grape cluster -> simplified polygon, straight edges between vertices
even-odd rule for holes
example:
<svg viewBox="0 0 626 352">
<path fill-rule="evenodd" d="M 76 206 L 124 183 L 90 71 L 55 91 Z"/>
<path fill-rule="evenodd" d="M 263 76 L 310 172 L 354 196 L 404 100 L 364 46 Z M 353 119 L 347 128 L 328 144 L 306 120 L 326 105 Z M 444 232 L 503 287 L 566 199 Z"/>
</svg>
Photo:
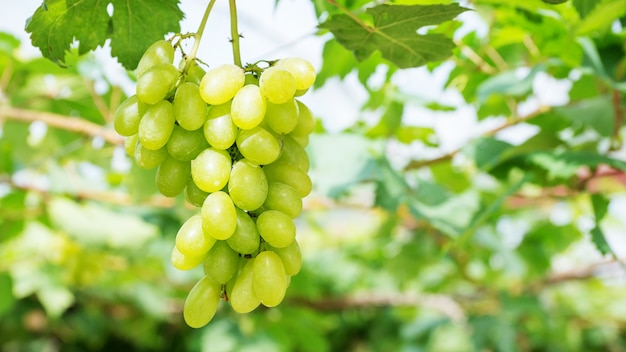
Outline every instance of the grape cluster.
<svg viewBox="0 0 626 352">
<path fill-rule="evenodd" d="M 199 213 L 189 218 L 178 231 L 171 255 L 172 266 L 185 271 L 203 264 L 205 276 L 190 290 L 182 314 L 190 327 L 202 327 L 211 320 L 221 299 L 228 301 L 237 313 L 250 312 L 261 304 L 270 307 L 278 305 L 283 299 L 291 277 L 299 272 L 302 262 L 294 221 L 302 209 L 302 198 L 310 193 L 312 185 L 308 174 L 309 160 L 304 148 L 314 127 L 314 119 L 308 107 L 295 98 L 305 93 L 315 80 L 315 71 L 311 64 L 301 58 L 287 58 L 272 62 L 265 69 L 252 64 L 245 68 L 230 64 L 221 65 L 206 72 L 194 62 L 187 70 L 180 70 L 173 64 L 174 50 L 168 41 L 155 42 L 145 53 L 138 64 L 136 93 L 122 103 L 116 113 L 114 125 L 117 132 L 126 137 L 126 150 L 140 167 L 148 169 L 157 167 L 156 186 L 163 195 L 173 197 L 184 191 L 187 201 L 200 209 Z"/>
</svg>

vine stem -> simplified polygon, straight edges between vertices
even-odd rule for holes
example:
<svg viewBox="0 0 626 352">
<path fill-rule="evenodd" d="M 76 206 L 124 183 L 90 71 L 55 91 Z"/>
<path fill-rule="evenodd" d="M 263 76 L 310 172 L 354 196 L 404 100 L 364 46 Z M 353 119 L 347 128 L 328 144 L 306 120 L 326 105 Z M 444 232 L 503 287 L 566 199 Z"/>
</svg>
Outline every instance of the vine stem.
<svg viewBox="0 0 626 352">
<path fill-rule="evenodd" d="M 183 72 L 188 72 L 189 69 L 193 61 L 195 60 L 203 34 L 209 15 L 216 1 L 217 0 L 211 0 L 207 6 L 200 24 L 197 31 L 194 36 L 194 44 L 188 56 L 187 55 L 185 66 Z"/>
<path fill-rule="evenodd" d="M 236 0 L 229 0 L 230 14 L 231 36 L 231 42 L 233 51 L 233 55 L 234 63 L 238 66 L 243 67 L 242 64 L 240 52 L 240 43 L 239 39 L 240 39 L 238 28 L 238 24 L 236 4 Z"/>
</svg>

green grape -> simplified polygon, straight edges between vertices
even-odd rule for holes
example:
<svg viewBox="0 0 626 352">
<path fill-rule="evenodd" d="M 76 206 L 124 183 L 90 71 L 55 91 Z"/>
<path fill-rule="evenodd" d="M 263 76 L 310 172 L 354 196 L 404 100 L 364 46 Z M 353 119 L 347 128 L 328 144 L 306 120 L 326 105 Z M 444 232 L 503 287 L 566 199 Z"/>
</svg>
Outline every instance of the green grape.
<svg viewBox="0 0 626 352">
<path fill-rule="evenodd" d="M 155 150 L 151 150 L 146 148 L 139 142 L 137 141 L 133 156 L 136 163 L 140 168 L 145 169 L 151 169 L 156 167 L 160 165 L 165 159 L 168 155 L 167 149 L 165 147 Z"/>
<path fill-rule="evenodd" d="M 183 308 L 183 317 L 188 326 L 195 328 L 199 328 L 204 326 L 209 323 L 214 316 L 220 300 L 221 292 L 221 285 L 212 281 L 206 276 L 199 280 L 189 293 L 185 301 Z"/>
<path fill-rule="evenodd" d="M 191 167 L 189 161 L 181 161 L 171 157 L 167 157 L 159 166 L 156 175 L 156 185 L 159 192 L 165 196 L 170 197 L 174 197 L 184 190 L 190 178 L 190 173 Z"/>
<path fill-rule="evenodd" d="M 287 184 L 294 188 L 302 198 L 306 197 L 311 192 L 312 188 L 311 180 L 306 173 L 294 165 L 287 164 L 280 162 L 282 163 L 275 163 L 265 166 L 263 170 L 269 182 L 279 182 Z"/>
<path fill-rule="evenodd" d="M 293 95 L 296 97 L 300 97 L 307 93 L 308 91 L 308 89 L 303 89 L 305 90 L 296 90 L 296 93 Z"/>
<path fill-rule="evenodd" d="M 280 258 L 284 266 L 285 272 L 288 276 L 292 276 L 297 274 L 300 270 L 302 265 L 302 256 L 299 244 L 295 239 L 291 244 L 287 246 L 282 248 L 278 248 L 270 246 L 269 249 L 275 252 Z"/>
<path fill-rule="evenodd" d="M 192 179 L 190 179 L 185 189 L 185 197 L 188 202 L 193 205 L 197 207 L 201 207 L 209 193 L 201 190 L 197 186 Z"/>
<path fill-rule="evenodd" d="M 268 192 L 267 197 L 263 206 L 266 209 L 279 210 L 292 218 L 296 218 L 302 211 L 302 199 L 293 187 L 283 183 L 277 182 L 272 182 L 268 184 Z"/>
<path fill-rule="evenodd" d="M 245 75 L 243 70 L 241 67 L 231 64 L 224 64 L 208 71 L 206 73 L 202 79 L 199 87 L 202 98 L 206 103 L 213 105 L 217 105 L 225 103 L 233 98 L 239 89 L 243 87 L 245 79 Z"/>
<path fill-rule="evenodd" d="M 306 90 L 314 84 L 316 77 L 316 73 L 314 67 L 307 61 L 303 59 L 299 58 L 285 58 L 278 61 L 275 66 L 279 68 L 283 69 L 291 73 L 294 78 L 296 82 L 296 90 Z"/>
<path fill-rule="evenodd" d="M 149 69 L 138 79 L 136 87 L 136 95 L 141 102 L 151 105 L 155 104 L 166 98 L 168 94 L 174 87 L 181 73 L 172 64 L 165 64 L 163 65 L 155 66 Z"/>
<path fill-rule="evenodd" d="M 253 254 L 258 250 L 260 243 L 260 236 L 255 223 L 246 212 L 236 207 L 237 219 L 237 225 L 234 234 L 226 240 L 231 248 L 238 253 L 245 254 Z"/>
<path fill-rule="evenodd" d="M 200 189 L 206 192 L 213 192 L 218 191 L 225 187 L 228 182 L 231 168 L 231 157 L 226 151 L 217 149 L 210 147 L 201 152 L 191 163 L 191 174 L 194 182 Z"/>
<path fill-rule="evenodd" d="M 138 137 L 137 133 L 127 137 L 124 141 L 124 147 L 126 152 L 128 156 L 134 158 L 135 150 L 136 146 L 138 142 Z"/>
<path fill-rule="evenodd" d="M 197 61 L 193 60 L 187 71 L 185 79 L 186 82 L 190 82 L 199 85 L 201 80 L 205 73 L 204 69 L 198 65 Z M 179 70 L 182 72 L 186 64 L 186 60 L 182 59 L 179 64 Z"/>
<path fill-rule="evenodd" d="M 262 206 L 267 196 L 268 188 L 267 180 L 261 167 L 245 158 L 238 161 L 233 165 L 230 176 L 230 180 L 228 184 L 228 191 L 235 205 L 241 209 L 250 211 L 254 210 Z"/>
<path fill-rule="evenodd" d="M 201 264 L 204 260 L 206 256 L 200 256 L 196 257 L 186 256 L 181 253 L 175 245 L 173 248 L 171 254 L 171 262 L 174 267 L 179 270 L 190 270 L 196 267 Z"/>
<path fill-rule="evenodd" d="M 278 141 L 270 132 L 259 126 L 249 130 L 240 130 L 236 139 L 236 143 L 239 150 L 244 157 L 257 164 L 262 165 L 268 164 L 274 162 L 280 154 L 280 145 Z"/>
<path fill-rule="evenodd" d="M 159 40 L 151 45 L 144 53 L 141 58 L 138 64 L 137 69 L 137 77 L 140 77 L 149 69 L 156 66 L 166 64 L 172 64 L 174 59 L 174 50 L 172 46 L 168 41 L 164 40 Z"/>
<path fill-rule="evenodd" d="M 309 135 L 305 135 L 299 136 L 301 135 L 296 135 L 292 134 L 292 138 L 299 144 L 303 147 L 305 147 L 308 145 L 309 141 Z"/>
<path fill-rule="evenodd" d="M 261 302 L 264 306 L 271 307 L 277 306 L 284 298 L 287 289 L 286 274 L 283 264 L 279 256 L 272 251 L 262 251 L 254 260 L 253 267 L 252 284 L 255 295 Z"/>
<path fill-rule="evenodd" d="M 175 121 L 173 111 L 172 104 L 167 101 L 161 101 L 156 104 L 148 107 L 139 124 L 138 133 L 141 144 L 147 149 L 156 150 L 166 145 L 166 144 L 170 137 L 173 130 Z"/>
<path fill-rule="evenodd" d="M 257 228 L 262 238 L 273 247 L 281 248 L 290 245 L 295 239 L 296 229 L 292 218 L 282 212 L 275 210 L 266 210 L 259 215 L 256 221 Z"/>
<path fill-rule="evenodd" d="M 140 103 L 136 95 L 132 95 L 123 102 L 120 105 L 117 109 L 114 118 L 114 128 L 121 136 L 130 136 L 137 133 L 140 120 L 146 108 L 145 104 Z"/>
<path fill-rule="evenodd" d="M 219 240 L 226 240 L 234 233 L 237 222 L 237 217 L 234 204 L 229 195 L 222 191 L 217 191 L 208 195 L 203 204 L 201 212 L 203 229 L 205 233 Z"/>
<path fill-rule="evenodd" d="M 298 122 L 291 134 L 299 136 L 305 136 L 310 134 L 314 131 L 315 127 L 315 121 L 313 116 L 309 108 L 305 104 L 300 101 L 296 100 L 298 107 Z"/>
<path fill-rule="evenodd" d="M 202 99 L 200 95 L 198 86 L 194 83 L 188 82 L 183 82 L 177 89 L 174 98 L 173 105 L 175 118 L 179 125 L 183 128 L 190 131 L 196 130 L 201 128 L 206 120 L 207 110 L 207 105 Z"/>
<path fill-rule="evenodd" d="M 202 219 L 200 215 L 194 215 L 187 220 L 181 227 L 177 233 L 175 242 L 178 251 L 185 256 L 196 257 L 204 256 L 212 247 L 216 241 L 214 238 L 204 233 L 202 226 Z"/>
<path fill-rule="evenodd" d="M 183 161 L 189 161 L 194 159 L 205 149 L 209 147 L 202 130 L 189 131 L 177 125 L 175 125 L 169 140 L 166 145 L 169 154 L 176 159 Z"/>
<path fill-rule="evenodd" d="M 251 84 L 244 86 L 237 92 L 232 101 L 231 110 L 231 116 L 232 120 L 236 126 L 242 129 L 250 129 L 259 125 L 264 118 L 266 111 L 266 104 L 265 99 L 262 95 L 258 86 Z"/>
<path fill-rule="evenodd" d="M 269 103 L 280 104 L 287 102 L 289 99 L 293 98 L 296 91 L 296 81 L 292 74 L 287 71 L 277 67 L 269 67 L 263 71 L 260 77 L 259 84 L 261 92 L 267 99 Z"/>
<path fill-rule="evenodd" d="M 290 135 L 285 135 L 283 141 L 283 146 L 282 151 L 280 156 L 276 162 L 277 164 L 281 163 L 294 165 L 299 169 L 305 172 L 308 172 L 310 166 L 310 162 L 307 154 L 305 149 Z"/>
<path fill-rule="evenodd" d="M 234 251 L 231 248 L 225 241 L 217 241 L 210 251 L 208 252 L 204 261 L 204 274 L 214 282 L 221 284 L 226 284 L 238 270 L 239 260 L 239 255 Z"/>
<path fill-rule="evenodd" d="M 242 270 L 246 263 L 249 260 L 243 257 L 239 257 L 238 260 L 237 265 L 237 269 L 233 275 L 225 285 L 224 289 L 225 297 L 224 296 L 225 301 L 229 301 L 232 296 L 232 291 L 235 284 Z"/>
<path fill-rule="evenodd" d="M 292 132 L 298 123 L 298 106 L 293 98 L 282 104 L 278 104 L 268 103 L 265 119 L 270 128 L 274 131 L 281 134 L 286 134 Z"/>
<path fill-rule="evenodd" d="M 238 131 L 237 127 L 232 121 L 230 113 L 230 102 L 224 104 L 212 106 L 209 111 L 207 120 L 204 126 L 204 136 L 210 145 L 217 149 L 225 150 L 231 147 L 235 142 Z"/>
<path fill-rule="evenodd" d="M 261 302 L 254 292 L 253 285 L 253 267 L 255 259 L 248 259 L 239 273 L 231 292 L 230 299 L 233 310 L 239 313 L 249 313 L 259 306 Z"/>
</svg>

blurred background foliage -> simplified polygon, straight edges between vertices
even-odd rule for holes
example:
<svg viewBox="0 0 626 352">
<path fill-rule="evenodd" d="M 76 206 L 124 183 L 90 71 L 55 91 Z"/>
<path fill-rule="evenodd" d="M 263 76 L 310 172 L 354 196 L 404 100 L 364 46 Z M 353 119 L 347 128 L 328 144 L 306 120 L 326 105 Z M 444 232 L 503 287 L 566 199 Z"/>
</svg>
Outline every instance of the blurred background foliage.
<svg viewBox="0 0 626 352">
<path fill-rule="evenodd" d="M 66 69 L 42 58 L 22 59 L 16 54 L 21 43 L 9 34 L 0 34 L 0 351 L 194 351 L 626 351 L 626 159 L 624 118 L 626 90 L 626 0 L 572 0 L 556 6 L 537 0 L 509 1 L 477 0 L 465 3 L 481 17 L 485 30 L 462 31 L 462 18 L 427 29 L 454 38 L 456 46 L 450 59 L 403 71 L 377 53 L 360 62 L 331 36 L 327 37 L 316 87 L 355 73 L 368 96 L 356 124 L 338 133 L 328 133 L 321 120 L 308 148 L 315 190 L 305 201 L 305 210 L 296 223 L 305 261 L 303 271 L 293 278 L 285 301 L 278 307 L 242 315 L 221 308 L 209 326 L 195 331 L 183 324 L 181 308 L 187 292 L 201 275 L 201 269 L 183 273 L 171 267 L 169 257 L 176 230 L 194 211 L 182 198 L 169 199 L 156 195 L 153 170 L 140 170 L 125 156 L 121 138 L 112 131 L 112 115 L 125 96 L 121 88 L 112 85 L 93 58 L 68 54 Z M 482 130 L 459 149 L 442 151 L 435 121 L 457 112 L 478 119 Z M 411 85 L 430 82 L 401 82 L 402 74 L 413 69 L 446 76 L 443 90 L 456 98 L 431 101 L 411 92 Z M 314 0 L 319 21 L 340 11 L 330 2 Z M 336 1 L 361 17 L 370 0 Z M 396 4 L 451 3 L 447 1 L 397 0 Z"/>
</svg>

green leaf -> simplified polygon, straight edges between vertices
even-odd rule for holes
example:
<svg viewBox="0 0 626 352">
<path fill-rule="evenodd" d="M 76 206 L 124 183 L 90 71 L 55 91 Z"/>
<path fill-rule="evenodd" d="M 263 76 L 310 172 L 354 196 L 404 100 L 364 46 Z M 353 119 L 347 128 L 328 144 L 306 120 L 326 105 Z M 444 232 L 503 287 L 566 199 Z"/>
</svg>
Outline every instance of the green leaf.
<svg viewBox="0 0 626 352">
<path fill-rule="evenodd" d="M 615 128 L 615 120 L 611 97 L 607 95 L 599 95 L 592 98 L 587 99 L 562 107 L 555 108 L 555 112 L 558 113 L 572 121 L 574 125 L 579 124 L 587 125 L 596 130 L 601 136 L 611 136 Z"/>
<path fill-rule="evenodd" d="M 401 125 L 396 131 L 396 137 L 401 143 L 409 144 L 415 141 L 422 141 L 426 145 L 433 146 L 437 145 L 436 141 L 434 140 L 436 136 L 434 129 L 427 127 L 411 126 Z"/>
<path fill-rule="evenodd" d="M 9 311 L 15 302 L 15 299 L 13 295 L 13 282 L 9 274 L 5 272 L 0 272 L 0 318 L 8 311 Z"/>
<path fill-rule="evenodd" d="M 75 299 L 73 293 L 68 288 L 55 284 L 49 283 L 40 289 L 37 293 L 37 295 L 48 315 L 53 318 L 58 318 L 73 304 Z"/>
<path fill-rule="evenodd" d="M 598 5 L 600 1 L 598 0 L 573 0 L 573 4 L 579 14 L 580 18 L 583 19 Z"/>
<path fill-rule="evenodd" d="M 97 1 L 89 0 L 48 0 L 43 3 L 27 21 L 26 30 L 31 36 L 32 44 L 39 48 L 44 56 L 61 65 L 65 64 L 66 55 L 74 41 L 78 41 L 78 52 L 82 55 L 103 45 L 107 39 L 111 39 L 112 54 L 128 69 L 134 69 L 145 49 L 154 42 L 161 39 L 166 33 L 180 31 L 179 21 L 184 17 L 178 6 L 179 0 L 164 0 L 160 1 L 138 0 L 134 1 L 116 0 Z M 107 12 L 109 4 L 114 5 L 112 18 Z"/>
<path fill-rule="evenodd" d="M 608 211 L 608 208 L 610 201 L 608 198 L 601 194 L 592 194 L 590 198 L 596 223 L 594 227 L 590 232 L 592 241 L 596 247 L 602 254 L 613 253 L 612 249 L 608 243 L 600 225 L 601 220 L 604 218 Z"/>
<path fill-rule="evenodd" d="M 473 158 L 477 167 L 484 170 L 488 170 L 499 163 L 503 158 L 505 152 L 513 148 L 512 144 L 490 137 L 484 137 L 478 139 L 472 143 L 467 145 L 463 150 L 464 154 L 471 158 Z"/>
<path fill-rule="evenodd" d="M 577 30 L 577 35 L 582 36 L 587 35 L 593 32 L 609 28 L 614 21 L 626 14 L 626 0 L 613 0 L 602 2 L 600 5 L 595 7 L 584 19 L 580 24 Z"/>
<path fill-rule="evenodd" d="M 476 94 L 480 103 L 484 102 L 493 94 L 509 96 L 523 96 L 529 94 L 532 90 L 532 83 L 536 74 L 544 69 L 543 65 L 539 65 L 532 68 L 530 72 L 525 77 L 520 78 L 518 73 L 514 70 L 506 71 L 493 76 L 483 82 L 478 88 Z"/>
<path fill-rule="evenodd" d="M 403 112 L 404 108 L 404 104 L 396 101 L 392 101 L 387 107 L 386 111 L 375 126 L 368 130 L 365 134 L 367 137 L 374 138 L 388 138 L 394 135 L 398 129 L 401 125 Z"/>
<path fill-rule="evenodd" d="M 119 62 L 128 69 L 134 69 L 145 51 L 153 43 L 161 39 L 169 32 L 180 32 L 179 22 L 184 18 L 184 13 L 178 8 L 179 0 L 163 0 L 159 1 L 143 0 L 128 1 L 124 0 L 112 0 L 114 10 L 112 18 L 113 22 L 113 32 L 111 36 L 111 52 L 113 56 L 117 57 Z"/>
<path fill-rule="evenodd" d="M 376 51 L 380 51 L 383 57 L 401 68 L 417 67 L 432 61 L 442 60 L 448 57 L 455 45 L 451 40 L 440 34 L 429 34 L 423 35 L 415 33 L 420 27 L 439 24 L 452 19 L 461 13 L 467 10 L 455 4 L 449 5 L 381 5 L 365 10 L 372 18 L 372 26 L 345 14 L 333 15 L 319 27 L 329 29 L 334 35 L 338 42 L 353 52 L 359 61 L 363 61 Z"/>
</svg>

